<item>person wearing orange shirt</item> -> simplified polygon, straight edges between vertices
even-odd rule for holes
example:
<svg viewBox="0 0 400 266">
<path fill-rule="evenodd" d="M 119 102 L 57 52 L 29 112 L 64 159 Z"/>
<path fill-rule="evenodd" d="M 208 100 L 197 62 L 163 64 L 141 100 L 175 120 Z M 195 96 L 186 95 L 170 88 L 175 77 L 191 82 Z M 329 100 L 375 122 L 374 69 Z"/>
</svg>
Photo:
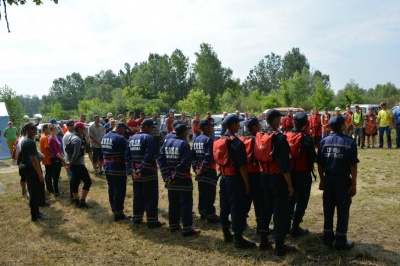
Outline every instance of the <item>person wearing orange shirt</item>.
<svg viewBox="0 0 400 266">
<path fill-rule="evenodd" d="M 353 114 L 353 113 L 350 109 L 350 105 L 346 105 L 346 111 L 342 115 L 347 117 L 347 120 L 345 121 L 346 125 L 346 130 L 345 128 L 344 134 L 348 136 L 348 137 L 352 137 L 353 131 L 353 125 L 354 125 L 352 120 Z"/>
<path fill-rule="evenodd" d="M 331 117 L 331 114 L 329 114 L 329 110 L 328 107 L 325 107 L 324 109 L 324 113 L 325 114 L 321 115 L 322 133 L 322 138 L 323 138 L 329 135 L 330 131 L 330 128 L 328 123 Z"/>
<path fill-rule="evenodd" d="M 40 138 L 40 151 L 44 156 L 43 160 L 42 158 L 42 163 L 45 167 L 45 180 L 46 190 L 51 193 L 53 192 L 52 182 L 51 175 L 52 171 L 51 166 L 51 159 L 50 155 L 51 155 L 49 143 L 49 139 L 50 133 L 49 124 L 44 124 L 42 127 L 42 132 L 43 132 Z"/>
</svg>

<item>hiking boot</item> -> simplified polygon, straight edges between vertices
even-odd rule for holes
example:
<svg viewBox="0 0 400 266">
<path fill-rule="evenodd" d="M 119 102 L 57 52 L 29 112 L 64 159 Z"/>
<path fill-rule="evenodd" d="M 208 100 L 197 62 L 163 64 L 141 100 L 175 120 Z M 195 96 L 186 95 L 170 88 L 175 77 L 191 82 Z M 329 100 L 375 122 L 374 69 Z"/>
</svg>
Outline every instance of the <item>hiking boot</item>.
<svg viewBox="0 0 400 266">
<path fill-rule="evenodd" d="M 244 239 L 241 233 L 235 233 L 234 236 L 234 247 L 240 249 L 247 249 L 254 248 L 256 247 L 256 243 L 252 241 L 250 241 L 246 239 Z"/>
<path fill-rule="evenodd" d="M 220 221 L 220 219 L 218 215 L 214 214 L 213 216 L 209 217 L 207 217 L 207 222 L 210 223 L 219 223 Z"/>
<path fill-rule="evenodd" d="M 298 226 L 297 227 L 293 226 L 291 230 L 290 235 L 293 237 L 299 237 L 309 233 L 309 230 L 306 228 L 302 228 Z"/>
<path fill-rule="evenodd" d="M 150 229 L 154 229 L 159 228 L 165 225 L 167 223 L 163 222 L 158 221 L 158 222 L 150 224 L 149 226 L 149 223 L 147 227 Z"/>
<path fill-rule="evenodd" d="M 230 243 L 234 241 L 234 237 L 229 227 L 223 227 L 222 230 L 223 230 L 224 242 L 229 243 Z"/>
<path fill-rule="evenodd" d="M 283 245 L 279 247 L 276 247 L 275 249 L 277 257 L 278 256 L 284 256 L 290 253 L 293 253 L 298 251 L 295 247 L 288 245 Z"/>
<path fill-rule="evenodd" d="M 81 208 L 90 208 L 91 206 L 86 203 L 86 202 L 81 200 L 79 203 L 78 207 Z"/>
<path fill-rule="evenodd" d="M 182 232 L 182 236 L 185 237 L 192 236 L 196 236 L 200 234 L 201 232 L 201 230 L 199 229 L 194 229 L 194 228 L 190 231 L 186 232 Z"/>
<path fill-rule="evenodd" d="M 269 240 L 266 234 L 267 233 L 261 233 L 261 240 L 259 245 L 259 249 L 262 251 L 265 251 L 270 250 L 274 247 L 272 247 L 272 243 Z"/>
<path fill-rule="evenodd" d="M 114 217 L 114 222 L 116 222 L 129 219 L 130 217 L 125 215 L 124 213 L 120 214 L 115 214 Z"/>
<path fill-rule="evenodd" d="M 354 242 L 348 241 L 343 245 L 337 245 L 335 244 L 334 248 L 337 250 L 349 250 L 353 248 L 354 246 Z"/>
</svg>

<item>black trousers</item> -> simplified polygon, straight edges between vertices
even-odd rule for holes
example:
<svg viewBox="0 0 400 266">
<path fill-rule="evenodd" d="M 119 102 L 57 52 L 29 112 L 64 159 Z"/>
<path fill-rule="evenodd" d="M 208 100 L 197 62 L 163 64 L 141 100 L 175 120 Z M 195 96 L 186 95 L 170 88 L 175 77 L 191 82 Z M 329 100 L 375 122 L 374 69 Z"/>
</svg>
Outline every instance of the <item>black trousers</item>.
<svg viewBox="0 0 400 266">
<path fill-rule="evenodd" d="M 33 219 L 37 219 L 39 214 L 39 204 L 42 186 L 42 184 L 44 189 L 44 185 L 43 182 L 40 182 L 39 178 L 34 168 L 30 166 L 27 172 L 28 188 L 30 196 L 29 200 L 29 204 L 31 213 L 31 218 Z"/>
</svg>

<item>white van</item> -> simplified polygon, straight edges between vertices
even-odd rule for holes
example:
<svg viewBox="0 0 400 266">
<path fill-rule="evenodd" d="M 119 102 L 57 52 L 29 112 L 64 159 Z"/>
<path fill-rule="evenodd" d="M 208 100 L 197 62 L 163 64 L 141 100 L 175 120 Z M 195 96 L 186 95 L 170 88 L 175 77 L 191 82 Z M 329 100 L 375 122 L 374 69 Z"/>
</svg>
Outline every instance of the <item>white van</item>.
<svg viewBox="0 0 400 266">
<path fill-rule="evenodd" d="M 358 105 L 361 109 L 362 113 L 365 114 L 368 112 L 368 107 L 372 107 L 375 114 L 376 116 L 381 109 L 382 109 L 380 105 L 378 104 L 353 104 L 355 105 L 351 105 L 351 110 L 354 114 L 355 110 L 355 106 Z"/>
</svg>

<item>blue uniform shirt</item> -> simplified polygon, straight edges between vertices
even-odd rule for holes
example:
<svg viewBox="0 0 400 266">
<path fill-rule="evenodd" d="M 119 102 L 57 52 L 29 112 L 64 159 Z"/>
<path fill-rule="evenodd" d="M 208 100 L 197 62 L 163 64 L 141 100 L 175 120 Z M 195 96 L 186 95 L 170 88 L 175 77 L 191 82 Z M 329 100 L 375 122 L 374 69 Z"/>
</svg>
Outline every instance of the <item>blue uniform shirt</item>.
<svg viewBox="0 0 400 266">
<path fill-rule="evenodd" d="M 190 169 L 191 165 L 191 153 L 190 146 L 185 139 L 174 136 L 174 137 L 167 139 L 161 149 L 160 154 L 158 158 L 158 163 L 160 167 L 161 173 L 164 180 L 170 176 L 173 178 L 175 183 L 179 184 L 180 179 L 191 179 Z M 170 185 L 166 183 L 166 189 L 182 190 L 193 189 L 192 185 L 188 186 Z"/>
<path fill-rule="evenodd" d="M 127 172 L 129 175 L 132 171 L 134 169 L 141 173 L 140 179 L 135 179 L 134 182 L 147 181 L 157 179 L 157 174 L 156 153 L 153 136 L 144 132 L 139 132 L 129 138 L 128 144 L 128 148 L 126 151 L 126 156 Z"/>
<path fill-rule="evenodd" d="M 196 176 L 196 180 L 213 184 L 216 184 L 217 181 L 216 166 L 213 155 L 213 146 L 214 138 L 203 133 L 194 139 L 192 147 L 192 166 L 194 170 L 199 169 L 201 170 L 200 174 Z"/>
<path fill-rule="evenodd" d="M 395 119 L 395 123 L 398 124 L 400 124 L 400 109 L 399 107 L 393 110 L 393 115 Z"/>
<path fill-rule="evenodd" d="M 127 142 L 124 136 L 120 135 L 115 131 L 111 131 L 102 137 L 101 142 L 101 147 L 103 155 L 104 160 L 104 164 L 105 174 L 111 176 L 126 176 L 125 157 L 125 153 L 127 146 Z"/>
<path fill-rule="evenodd" d="M 352 138 L 348 137 L 342 133 L 337 133 L 335 132 L 324 138 L 320 141 L 318 151 L 317 159 L 317 163 L 322 166 L 323 170 L 326 175 L 341 175 L 348 176 L 351 172 L 351 166 L 359 162 L 358 157 L 357 151 L 357 147 L 355 142 Z"/>
</svg>

